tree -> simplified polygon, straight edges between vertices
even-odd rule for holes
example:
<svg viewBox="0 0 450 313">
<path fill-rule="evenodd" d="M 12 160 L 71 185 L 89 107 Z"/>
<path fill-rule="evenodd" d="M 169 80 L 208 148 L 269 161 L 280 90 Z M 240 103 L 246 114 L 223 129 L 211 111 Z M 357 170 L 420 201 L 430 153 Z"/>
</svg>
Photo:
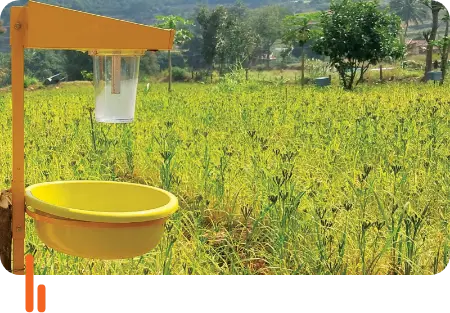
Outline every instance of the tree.
<svg viewBox="0 0 450 313">
<path fill-rule="evenodd" d="M 301 81 L 302 87 L 304 83 L 305 63 L 305 44 L 318 34 L 318 30 L 315 26 L 314 20 L 320 17 L 316 14 L 309 13 L 311 14 L 298 14 L 286 16 L 283 21 L 283 32 L 282 39 L 284 44 L 288 45 L 292 49 L 297 43 L 301 49 L 301 57 L 302 61 L 301 70 Z"/>
<path fill-rule="evenodd" d="M 423 33 L 423 35 L 428 44 L 426 54 L 426 61 L 425 72 L 422 81 L 427 81 L 427 73 L 432 70 L 432 65 L 433 59 L 432 61 L 434 43 L 436 39 L 439 25 L 439 14 L 441 10 L 446 8 L 439 2 L 432 0 L 424 0 L 424 4 L 431 10 L 432 18 L 432 26 L 431 30 Z"/>
<path fill-rule="evenodd" d="M 330 64 L 337 69 L 344 88 L 349 90 L 353 88 L 358 69 L 360 70 L 360 77 L 356 84 L 362 82 L 364 73 L 368 70 L 370 65 L 374 65 L 386 58 L 390 57 L 394 59 L 400 58 L 404 54 L 405 48 L 398 37 L 401 29 L 401 21 L 398 16 L 385 9 L 381 11 L 377 1 L 359 1 L 343 0 L 338 2 L 332 1 L 329 12 L 322 12 L 320 22 L 324 34 L 316 42 L 314 46 L 315 51 L 330 58 Z"/>
<path fill-rule="evenodd" d="M 220 73 L 224 71 L 226 66 L 236 66 L 241 67 L 245 65 L 248 70 L 256 45 L 256 35 L 249 21 L 249 9 L 241 2 L 237 2 L 236 4 L 228 8 L 220 6 L 214 9 L 210 10 L 204 7 L 200 9 L 197 15 L 197 21 L 201 28 L 202 40 L 202 52 L 206 64 L 213 70 L 214 64 L 218 64 Z"/>
<path fill-rule="evenodd" d="M 141 77 L 143 77 L 149 75 L 153 75 L 160 72 L 160 65 L 158 64 L 158 60 L 155 52 L 146 52 L 145 55 L 140 58 L 140 73 Z"/>
<path fill-rule="evenodd" d="M 225 65 L 242 67 L 244 65 L 248 69 L 250 62 L 256 43 L 256 35 L 250 26 L 248 20 L 248 10 L 242 3 L 238 2 L 237 4 L 227 9 L 227 13 L 225 17 L 225 22 L 221 25 L 224 26 L 218 29 L 217 55 L 219 60 L 221 72 L 222 73 Z"/>
<path fill-rule="evenodd" d="M 191 39 L 193 35 L 187 27 L 194 24 L 190 21 L 178 16 L 171 15 L 169 16 L 157 16 L 157 19 L 159 22 L 156 27 L 167 29 L 172 29 L 176 31 L 174 39 L 174 44 L 179 46 L 184 44 Z M 172 57 L 170 49 L 168 52 L 168 58 L 169 66 L 168 64 L 169 76 L 169 87 L 168 89 L 170 93 L 172 90 Z"/>
<path fill-rule="evenodd" d="M 2 34 L 6 32 L 6 30 L 3 26 L 3 22 L 4 21 L 0 20 L 0 34 Z"/>
<path fill-rule="evenodd" d="M 443 85 L 448 67 L 448 57 L 450 45 L 449 31 L 449 27 L 450 19 L 449 13 L 444 7 L 444 15 L 442 19 L 442 20 L 445 24 L 445 26 L 444 37 L 439 40 L 434 41 L 433 46 L 435 46 L 439 47 L 441 56 L 441 69 L 442 75 L 440 83 L 440 85 Z"/>
<path fill-rule="evenodd" d="M 11 82 L 11 59 L 9 54 L 4 53 L 0 53 L 0 87 L 3 87 L 10 84 Z"/>
<path fill-rule="evenodd" d="M 443 20 L 445 23 L 445 31 L 442 45 L 441 62 L 441 66 L 442 78 L 440 84 L 441 86 L 444 83 L 447 70 L 448 66 L 449 43 L 449 29 L 450 17 L 449 13 L 447 9 L 445 9 L 445 14 Z"/>
<path fill-rule="evenodd" d="M 72 50 L 65 50 L 61 51 L 63 59 L 64 70 L 68 77 L 68 80 L 84 80 L 84 76 L 83 76 L 82 72 L 87 72 L 91 73 L 93 70 L 93 59 L 88 53 Z M 35 64 L 40 65 L 40 62 Z"/>
<path fill-rule="evenodd" d="M 277 40 L 281 38 L 282 34 L 282 25 L 280 22 L 287 14 L 286 10 L 278 6 L 268 6 L 260 8 L 253 11 L 251 18 L 251 24 L 254 31 L 257 35 L 256 41 L 257 47 L 255 51 L 261 56 L 261 55 L 265 54 L 268 68 L 270 67 L 270 59 L 271 51 L 272 47 Z"/>
<path fill-rule="evenodd" d="M 203 43 L 201 36 L 196 34 L 187 44 L 183 45 L 183 55 L 186 60 L 186 64 L 190 67 L 192 71 L 203 68 L 207 67 L 207 64 L 205 62 L 202 51 Z"/>
<path fill-rule="evenodd" d="M 428 15 L 427 9 L 422 0 L 390 0 L 390 6 L 391 10 L 399 16 L 405 24 L 404 37 L 406 38 L 409 26 L 411 22 L 417 25 L 423 23 L 423 21 Z"/>
<path fill-rule="evenodd" d="M 210 10 L 206 7 L 201 7 L 196 16 L 197 23 L 198 23 L 201 29 L 202 43 L 202 54 L 205 62 L 211 71 L 214 67 L 214 60 L 217 54 L 218 41 L 220 29 L 221 29 L 225 26 L 227 12 L 224 6 L 219 6 L 214 9 Z"/>
</svg>

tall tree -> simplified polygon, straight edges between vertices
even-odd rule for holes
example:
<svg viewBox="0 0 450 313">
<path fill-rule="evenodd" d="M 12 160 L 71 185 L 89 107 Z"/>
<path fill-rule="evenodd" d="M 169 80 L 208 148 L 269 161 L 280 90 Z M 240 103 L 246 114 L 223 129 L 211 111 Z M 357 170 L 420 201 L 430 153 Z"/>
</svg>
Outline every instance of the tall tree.
<svg viewBox="0 0 450 313">
<path fill-rule="evenodd" d="M 218 32 L 217 53 L 222 72 L 224 66 L 228 65 L 241 67 L 245 65 L 247 69 L 253 53 L 256 43 L 256 36 L 248 21 L 248 10 L 242 3 L 238 2 L 237 4 L 227 9 L 227 13 L 225 18 L 225 22 L 219 30 Z"/>
<path fill-rule="evenodd" d="M 193 71 L 197 69 L 206 68 L 208 64 L 206 64 L 202 53 L 203 41 L 201 35 L 194 32 L 194 37 L 187 43 L 183 47 L 183 55 L 185 62 L 191 69 Z"/>
<path fill-rule="evenodd" d="M 308 14 L 298 14 L 286 16 L 283 21 L 283 32 L 282 39 L 284 44 L 289 46 L 292 49 L 295 45 L 299 44 L 301 51 L 301 58 L 302 62 L 301 69 L 301 82 L 302 86 L 304 85 L 305 71 L 305 51 L 304 47 L 306 43 L 319 33 L 317 28 L 315 22 L 320 16 L 314 13 L 310 13 Z"/>
<path fill-rule="evenodd" d="M 194 36 L 188 28 L 190 26 L 194 24 L 190 21 L 185 19 L 179 16 L 169 15 L 171 16 L 157 16 L 158 23 L 156 27 L 167 29 L 172 29 L 176 31 L 174 39 L 174 45 L 180 46 L 184 44 Z M 172 90 L 172 55 L 170 50 L 168 51 L 168 55 L 169 85 L 168 89 L 170 93 Z"/>
<path fill-rule="evenodd" d="M 360 79 L 355 83 L 357 84 L 361 81 L 364 74 L 368 69 L 370 65 L 374 65 L 387 57 L 400 58 L 404 53 L 405 49 L 398 36 L 401 29 L 401 20 L 397 15 L 387 10 L 380 10 L 378 1 L 361 1 L 343 0 L 338 2 L 332 1 L 330 11 L 322 13 L 320 23 L 324 33 L 316 42 L 314 50 L 323 55 L 330 57 L 330 62 L 337 70 L 345 89 L 352 89 L 359 68 L 360 70 Z"/>
<path fill-rule="evenodd" d="M 436 39 L 439 25 L 439 14 L 441 10 L 446 8 L 439 2 L 432 0 L 424 0 L 424 4 L 431 10 L 432 18 L 432 26 L 431 30 L 423 33 L 423 35 L 428 44 L 426 54 L 426 63 L 425 72 L 422 81 L 427 81 L 427 73 L 432 70 L 432 66 L 433 60 L 432 61 L 433 53 L 434 43 Z"/>
<path fill-rule="evenodd" d="M 445 26 L 444 37 L 434 42 L 434 45 L 439 47 L 441 55 L 441 69 L 442 75 L 440 83 L 442 86 L 445 80 L 448 67 L 448 57 L 450 45 L 449 31 L 450 17 L 449 13 L 447 9 L 444 9 L 444 15 L 442 19 L 442 20 L 445 24 Z"/>
<path fill-rule="evenodd" d="M 214 60 L 216 57 L 219 37 L 218 35 L 220 31 L 225 25 L 226 21 L 227 10 L 223 6 L 219 6 L 211 10 L 206 7 L 201 7 L 199 11 L 197 12 L 196 17 L 197 22 L 201 29 L 202 43 L 202 54 L 206 63 L 210 70 L 214 70 Z"/>
<path fill-rule="evenodd" d="M 391 10 L 399 16 L 405 24 L 404 34 L 405 40 L 407 35 L 407 34 L 410 23 L 419 24 L 423 23 L 423 21 L 428 15 L 428 11 L 422 0 L 390 0 L 390 6 Z"/>
<path fill-rule="evenodd" d="M 266 6 L 254 10 L 252 15 L 251 20 L 252 27 L 257 35 L 257 44 L 259 55 L 266 55 L 267 67 L 271 66 L 270 65 L 270 56 L 272 51 L 272 47 L 277 40 L 281 38 L 282 34 L 282 25 L 280 22 L 287 14 L 286 10 L 278 6 Z"/>
</svg>

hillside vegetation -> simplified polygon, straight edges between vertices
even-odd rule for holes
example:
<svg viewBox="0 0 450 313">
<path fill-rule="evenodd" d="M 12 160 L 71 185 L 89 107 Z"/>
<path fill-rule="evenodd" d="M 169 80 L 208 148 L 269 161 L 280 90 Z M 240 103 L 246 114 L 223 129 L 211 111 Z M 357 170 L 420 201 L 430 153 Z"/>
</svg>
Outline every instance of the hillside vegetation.
<svg viewBox="0 0 450 313">
<path fill-rule="evenodd" d="M 37 2 L 52 4 L 81 11 L 147 24 L 154 24 L 156 15 L 178 15 L 189 19 L 193 15 L 197 7 L 204 5 L 210 6 L 223 5 L 232 5 L 237 2 L 233 0 L 116 0 L 112 1 L 108 0 L 41 0 Z M 267 5 L 281 5 L 288 8 L 293 11 L 316 10 L 322 10 L 327 8 L 329 4 L 329 0 L 300 1 L 272 0 L 243 0 L 242 3 L 251 8 L 255 8 Z M 15 6 L 23 5 L 28 1 L 20 0 L 9 4 L 1 14 L 0 19 L 3 20 L 5 25 L 9 26 L 9 8 L 14 5 Z M 0 36 L 0 51 L 5 51 L 9 50 L 9 35 Z"/>
</svg>

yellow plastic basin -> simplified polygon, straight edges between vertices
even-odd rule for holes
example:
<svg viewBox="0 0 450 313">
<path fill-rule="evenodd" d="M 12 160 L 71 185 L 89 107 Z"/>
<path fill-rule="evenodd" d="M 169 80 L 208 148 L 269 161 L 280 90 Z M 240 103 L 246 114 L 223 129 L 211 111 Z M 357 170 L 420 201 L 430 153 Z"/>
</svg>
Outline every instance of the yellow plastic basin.
<svg viewBox="0 0 450 313">
<path fill-rule="evenodd" d="M 25 195 L 28 213 L 35 221 L 35 225 L 38 236 L 47 246 L 69 255 L 95 259 L 122 259 L 135 257 L 145 254 L 157 246 L 163 234 L 165 220 L 178 209 L 178 202 L 175 196 L 168 192 L 154 187 L 128 183 L 89 181 L 65 181 L 38 184 L 28 187 Z"/>
</svg>

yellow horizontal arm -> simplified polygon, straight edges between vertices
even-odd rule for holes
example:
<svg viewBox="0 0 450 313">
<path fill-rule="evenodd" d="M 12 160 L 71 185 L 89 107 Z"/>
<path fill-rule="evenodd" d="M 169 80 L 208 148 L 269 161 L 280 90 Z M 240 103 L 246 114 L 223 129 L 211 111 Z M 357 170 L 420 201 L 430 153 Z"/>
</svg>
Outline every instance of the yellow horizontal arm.
<svg viewBox="0 0 450 313">
<path fill-rule="evenodd" d="M 29 1 L 27 6 L 10 8 L 14 11 L 21 11 L 14 13 L 24 17 L 22 20 L 24 25 L 11 25 L 11 27 L 25 27 L 24 36 L 24 48 L 45 49 L 80 50 L 104 49 L 111 50 L 172 50 L 175 31 L 163 29 L 96 15 L 36 2 Z"/>
</svg>

